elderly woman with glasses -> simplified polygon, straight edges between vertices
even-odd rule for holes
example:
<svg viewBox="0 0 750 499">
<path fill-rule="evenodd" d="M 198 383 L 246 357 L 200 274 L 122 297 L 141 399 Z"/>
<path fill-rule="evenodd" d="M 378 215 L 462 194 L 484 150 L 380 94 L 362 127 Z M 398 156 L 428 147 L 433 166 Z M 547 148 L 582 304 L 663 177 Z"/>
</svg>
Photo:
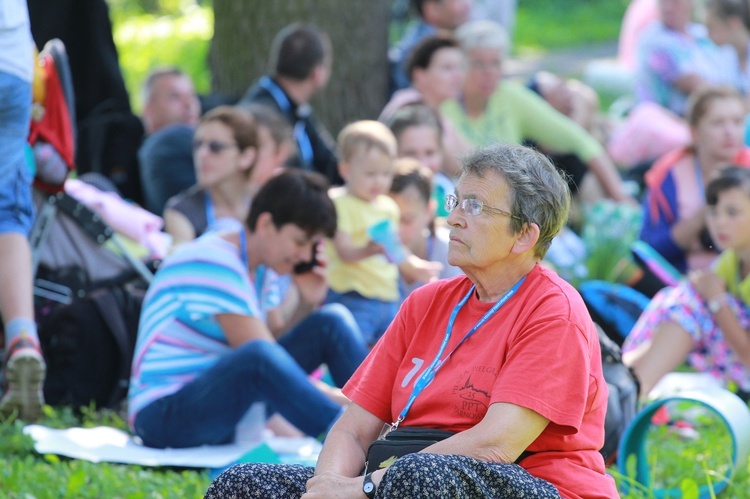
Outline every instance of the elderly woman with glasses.
<svg viewBox="0 0 750 499">
<path fill-rule="evenodd" d="M 248 212 L 253 194 L 282 166 L 290 153 L 291 131 L 284 131 L 279 127 L 288 126 L 266 110 L 257 108 L 249 109 L 231 106 L 220 106 L 205 114 L 201 119 L 194 134 L 193 145 L 194 164 L 197 181 L 196 185 L 168 200 L 164 211 L 165 231 L 172 235 L 174 246 L 192 240 L 210 230 L 238 227 Z"/>
<path fill-rule="evenodd" d="M 503 61 L 506 55 L 507 37 L 502 27 L 491 21 L 473 21 L 460 26 L 455 35 L 467 59 L 468 69 L 462 92 L 458 98 L 447 100 L 441 104 L 440 110 L 445 119 L 453 125 L 473 146 L 482 146 L 499 141 L 518 144 L 525 140 L 531 140 L 547 152 L 575 155 L 579 161 L 571 164 L 568 173 L 573 187 L 580 187 L 588 173 L 592 172 L 591 180 L 597 180 L 600 188 L 592 188 L 592 198 L 599 197 L 602 189 L 603 194 L 617 201 L 627 201 L 636 204 L 623 187 L 621 176 L 599 142 L 578 124 L 557 110 L 531 90 L 516 82 L 503 78 Z"/>
<path fill-rule="evenodd" d="M 613 479 L 607 475 L 601 453 L 608 390 L 603 376 L 597 332 L 578 293 L 570 285 L 540 263 L 552 239 L 566 222 L 570 201 L 568 185 L 548 159 L 532 149 L 513 145 L 499 145 L 477 150 L 465 160 L 455 195 L 448 198 L 450 237 L 448 261 L 464 270 L 465 275 L 428 284 L 414 291 L 404 302 L 397 317 L 343 390 L 352 402 L 327 436 L 315 469 L 298 466 L 258 464 L 235 465 L 218 477 L 207 492 L 207 497 L 365 497 L 374 498 L 437 497 L 618 497 Z M 411 429 L 437 429 L 452 432 L 446 439 L 436 438 L 420 451 L 394 459 L 366 461 L 370 443 L 392 427 Z"/>
</svg>

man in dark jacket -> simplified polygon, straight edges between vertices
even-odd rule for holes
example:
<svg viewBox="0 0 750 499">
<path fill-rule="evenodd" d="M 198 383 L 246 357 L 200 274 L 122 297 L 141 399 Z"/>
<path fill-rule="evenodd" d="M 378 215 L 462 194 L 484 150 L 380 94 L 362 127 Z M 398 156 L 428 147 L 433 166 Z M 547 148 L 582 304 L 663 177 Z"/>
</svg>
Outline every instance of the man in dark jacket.
<svg viewBox="0 0 750 499">
<path fill-rule="evenodd" d="M 252 86 L 241 100 L 239 104 L 256 103 L 266 105 L 278 110 L 294 128 L 294 136 L 297 147 L 297 156 L 290 159 L 290 165 L 316 171 L 326 176 L 333 185 L 343 183 L 338 173 L 335 143 L 323 126 L 314 116 L 308 101 L 326 86 L 331 73 L 332 57 L 331 43 L 327 35 L 313 26 L 295 23 L 284 28 L 277 34 L 272 44 L 269 64 L 270 74 L 262 77 Z"/>
</svg>

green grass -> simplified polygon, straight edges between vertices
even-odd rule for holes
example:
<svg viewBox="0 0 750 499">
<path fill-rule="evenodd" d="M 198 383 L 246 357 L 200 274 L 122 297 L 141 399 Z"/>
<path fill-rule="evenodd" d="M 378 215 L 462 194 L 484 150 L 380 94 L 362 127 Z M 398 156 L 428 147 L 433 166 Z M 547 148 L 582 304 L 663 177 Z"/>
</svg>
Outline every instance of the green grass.
<svg viewBox="0 0 750 499">
<path fill-rule="evenodd" d="M 164 499 L 202 498 L 210 482 L 207 470 L 177 470 L 105 463 L 91 463 L 86 461 L 69 459 L 53 455 L 39 455 L 33 449 L 33 440 L 22 433 L 24 424 L 13 417 L 0 422 L 0 498 L 39 499 L 82 498 Z M 43 418 L 39 423 L 50 427 L 61 428 L 76 426 L 89 427 L 104 425 L 125 429 L 126 425 L 118 415 L 108 411 L 96 412 L 87 408 L 79 418 L 69 409 L 54 409 L 46 405 Z"/>
<path fill-rule="evenodd" d="M 32 439 L 22 433 L 23 423 L 12 418 L 0 422 L 0 498 L 46 499 L 71 498 L 121 498 L 126 499 L 201 498 L 210 482 L 207 470 L 179 470 L 104 463 L 94 463 L 34 453 Z M 730 437 L 719 421 L 717 415 L 709 411 L 696 411 L 694 405 L 670 411 L 674 418 L 685 417 L 698 433 L 698 438 L 687 438 L 678 434 L 672 426 L 654 426 L 647 439 L 647 451 L 652 487 L 678 489 L 686 499 L 697 499 L 698 487 L 719 483 L 732 462 L 729 456 Z M 57 428 L 76 426 L 87 427 L 105 425 L 126 429 L 124 421 L 115 413 L 84 408 L 82 415 L 76 417 L 70 409 L 54 409 L 47 406 L 40 424 Z M 744 463 L 720 495 L 719 499 L 750 499 L 750 469 L 748 463 Z M 632 463 L 629 472 L 622 475 L 614 465 L 609 470 L 619 485 L 629 484 L 626 499 L 651 499 L 655 497 L 653 493 L 633 481 Z"/>
<path fill-rule="evenodd" d="M 654 490 L 679 492 L 686 499 L 697 498 L 701 486 L 713 497 L 724 499 L 745 499 L 750 497 L 750 471 L 748 463 L 742 463 L 717 497 L 716 491 L 732 467 L 731 446 L 732 438 L 719 415 L 696 403 L 681 401 L 668 403 L 670 414 L 673 420 L 687 420 L 696 433 L 682 433 L 673 425 L 653 425 L 647 434 L 645 448 L 648 465 L 650 485 L 647 489 L 633 480 L 635 473 L 635 458 L 628 460 L 624 474 L 613 468 L 612 473 L 619 484 L 625 484 L 629 492 L 622 497 L 630 499 L 645 499 L 655 497 Z"/>
<path fill-rule="evenodd" d="M 514 38 L 515 53 L 521 55 L 592 43 L 610 41 L 617 39 L 622 17 L 628 4 L 628 0 L 519 0 Z"/>
</svg>

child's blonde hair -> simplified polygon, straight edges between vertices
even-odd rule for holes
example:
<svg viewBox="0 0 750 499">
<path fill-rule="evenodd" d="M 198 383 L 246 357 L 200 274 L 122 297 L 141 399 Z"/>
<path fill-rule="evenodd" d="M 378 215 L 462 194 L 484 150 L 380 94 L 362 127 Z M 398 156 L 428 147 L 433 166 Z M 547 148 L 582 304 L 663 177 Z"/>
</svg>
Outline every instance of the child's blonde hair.
<svg viewBox="0 0 750 499">
<path fill-rule="evenodd" d="M 338 134 L 338 147 L 341 161 L 348 162 L 352 159 L 356 152 L 363 149 L 367 151 L 374 148 L 379 150 L 390 157 L 395 159 L 397 154 L 397 142 L 395 136 L 385 124 L 372 120 L 359 120 L 348 125 Z"/>
</svg>

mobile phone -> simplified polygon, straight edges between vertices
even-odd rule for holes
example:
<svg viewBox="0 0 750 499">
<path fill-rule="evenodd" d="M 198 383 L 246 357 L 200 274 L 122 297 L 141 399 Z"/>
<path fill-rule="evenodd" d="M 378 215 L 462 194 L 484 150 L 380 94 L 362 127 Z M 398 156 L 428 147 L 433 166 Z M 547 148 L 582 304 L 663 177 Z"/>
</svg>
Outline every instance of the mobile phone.
<svg viewBox="0 0 750 499">
<path fill-rule="evenodd" d="M 296 274 L 300 274 L 305 273 L 311 271 L 315 267 L 319 265 L 319 263 L 316 257 L 317 252 L 319 243 L 317 241 L 312 247 L 311 256 L 311 260 L 299 263 L 294 266 L 293 271 Z"/>
</svg>

